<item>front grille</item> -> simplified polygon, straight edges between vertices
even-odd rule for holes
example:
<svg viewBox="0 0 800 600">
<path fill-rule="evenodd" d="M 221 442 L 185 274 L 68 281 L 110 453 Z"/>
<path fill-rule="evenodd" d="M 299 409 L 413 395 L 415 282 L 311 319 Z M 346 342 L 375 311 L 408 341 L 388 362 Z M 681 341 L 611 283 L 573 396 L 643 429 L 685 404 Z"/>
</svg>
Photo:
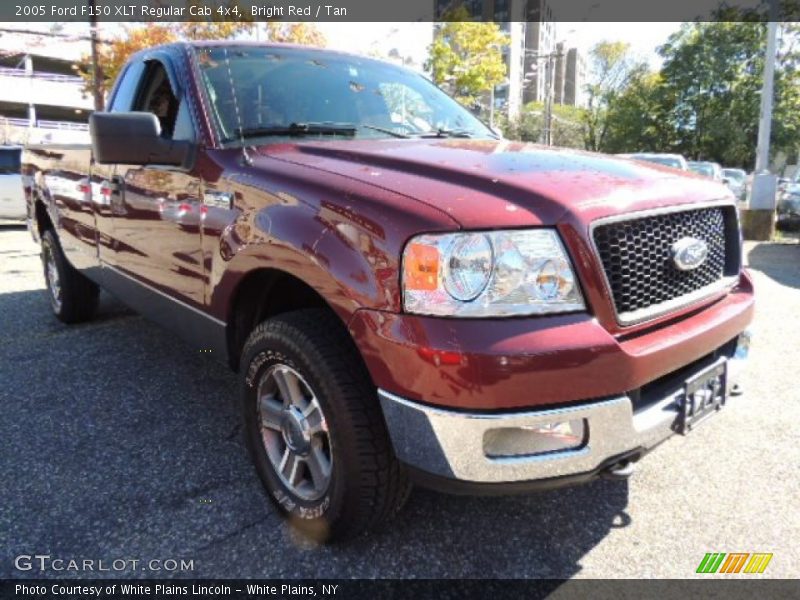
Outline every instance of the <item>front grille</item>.
<svg viewBox="0 0 800 600">
<path fill-rule="evenodd" d="M 684 299 L 690 299 L 703 290 L 738 272 L 738 227 L 734 207 L 713 207 L 669 212 L 625 220 L 602 223 L 593 228 L 594 242 L 604 269 L 618 318 L 622 324 L 629 324 L 663 312 Z M 672 245 L 686 236 L 704 240 L 708 246 L 708 255 L 703 264 L 694 270 L 682 271 L 675 266 L 672 256 Z"/>
</svg>

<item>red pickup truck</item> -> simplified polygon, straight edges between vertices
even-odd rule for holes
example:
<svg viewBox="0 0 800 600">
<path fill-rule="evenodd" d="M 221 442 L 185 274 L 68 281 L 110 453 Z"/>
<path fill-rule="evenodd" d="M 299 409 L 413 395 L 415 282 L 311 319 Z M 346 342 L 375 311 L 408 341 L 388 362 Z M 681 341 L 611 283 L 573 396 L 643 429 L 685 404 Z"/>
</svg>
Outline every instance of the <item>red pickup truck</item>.
<svg viewBox="0 0 800 600">
<path fill-rule="evenodd" d="M 307 534 L 323 539 L 343 538 L 383 522 L 402 506 L 413 482 L 455 492 L 503 493 L 584 481 L 600 475 L 626 477 L 639 457 L 675 432 L 684 433 L 725 405 L 748 347 L 754 299 L 751 280 L 742 267 L 742 244 L 734 199 L 723 185 L 661 166 L 589 153 L 505 141 L 420 74 L 367 58 L 310 48 L 234 42 L 200 42 L 160 46 L 132 56 L 114 87 L 106 110 L 91 115 L 91 145 L 28 147 L 23 156 L 30 231 L 40 243 L 47 287 L 54 314 L 68 324 L 91 318 L 101 287 L 237 370 L 246 439 L 259 475 L 279 511 Z"/>
</svg>

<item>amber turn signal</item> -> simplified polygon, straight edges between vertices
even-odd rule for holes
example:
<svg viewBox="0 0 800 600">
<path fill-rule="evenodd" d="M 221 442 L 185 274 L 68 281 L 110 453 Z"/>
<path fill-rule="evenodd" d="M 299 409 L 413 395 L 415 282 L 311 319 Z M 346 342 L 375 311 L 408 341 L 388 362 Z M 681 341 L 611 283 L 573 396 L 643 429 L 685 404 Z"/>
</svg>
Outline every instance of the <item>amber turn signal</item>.
<svg viewBox="0 0 800 600">
<path fill-rule="evenodd" d="M 437 289 L 438 285 L 439 259 L 439 251 L 436 247 L 412 242 L 406 249 L 403 265 L 403 281 L 406 289 L 422 291 L 432 291 Z"/>
</svg>

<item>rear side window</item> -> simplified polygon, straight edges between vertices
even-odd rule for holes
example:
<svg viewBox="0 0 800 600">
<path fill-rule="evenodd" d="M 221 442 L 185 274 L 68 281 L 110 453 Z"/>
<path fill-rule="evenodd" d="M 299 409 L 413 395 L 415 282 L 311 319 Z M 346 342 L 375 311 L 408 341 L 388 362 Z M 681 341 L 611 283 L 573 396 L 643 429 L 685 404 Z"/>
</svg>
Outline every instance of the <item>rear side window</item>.
<svg viewBox="0 0 800 600">
<path fill-rule="evenodd" d="M 21 150 L 17 148 L 0 148 L 0 174 L 4 175 L 13 174 L 20 174 L 20 160 Z"/>
</svg>

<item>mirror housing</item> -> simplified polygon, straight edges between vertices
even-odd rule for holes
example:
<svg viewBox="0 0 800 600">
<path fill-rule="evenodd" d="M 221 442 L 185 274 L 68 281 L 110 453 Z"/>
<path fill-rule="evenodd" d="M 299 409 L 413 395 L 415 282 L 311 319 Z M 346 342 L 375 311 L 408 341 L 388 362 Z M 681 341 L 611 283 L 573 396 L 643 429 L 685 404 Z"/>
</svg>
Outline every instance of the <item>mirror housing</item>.
<svg viewBox="0 0 800 600">
<path fill-rule="evenodd" d="M 192 154 L 193 145 L 187 141 L 175 141 L 161 137 L 160 123 L 154 114 L 147 112 L 95 112 L 89 116 L 89 123 L 92 151 L 95 161 L 101 164 L 164 165 L 187 167 Z"/>
</svg>

